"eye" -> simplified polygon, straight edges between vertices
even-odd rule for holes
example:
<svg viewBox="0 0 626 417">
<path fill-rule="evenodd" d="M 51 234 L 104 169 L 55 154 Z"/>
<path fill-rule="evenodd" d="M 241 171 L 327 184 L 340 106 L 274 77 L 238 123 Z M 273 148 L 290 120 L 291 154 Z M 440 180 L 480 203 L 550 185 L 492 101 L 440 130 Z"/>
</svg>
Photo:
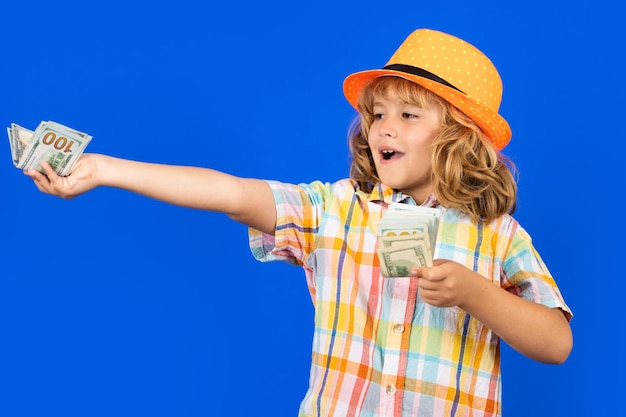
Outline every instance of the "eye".
<svg viewBox="0 0 626 417">
<path fill-rule="evenodd" d="M 375 120 L 380 119 L 382 119 L 383 115 L 382 113 L 375 113 L 373 116 L 373 117 Z"/>
<path fill-rule="evenodd" d="M 402 117 L 406 119 L 414 119 L 419 117 L 416 114 L 404 112 L 403 114 L 402 112 Z"/>
</svg>

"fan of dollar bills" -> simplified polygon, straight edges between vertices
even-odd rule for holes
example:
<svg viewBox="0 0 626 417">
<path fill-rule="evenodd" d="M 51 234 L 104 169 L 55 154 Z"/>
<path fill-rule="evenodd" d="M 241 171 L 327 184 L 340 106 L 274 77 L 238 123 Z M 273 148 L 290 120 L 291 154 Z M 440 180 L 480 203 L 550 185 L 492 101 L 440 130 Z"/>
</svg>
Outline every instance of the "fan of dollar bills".
<svg viewBox="0 0 626 417">
<path fill-rule="evenodd" d="M 439 221 L 440 210 L 436 208 L 431 208 L 398 203 L 392 203 L 383 214 L 378 226 L 378 253 L 380 261 L 381 274 L 386 277 L 408 277 L 410 269 L 416 266 L 429 267 L 433 265 L 433 253 Z"/>
<path fill-rule="evenodd" d="M 90 141 L 92 136 L 52 121 L 43 121 L 39 125 L 34 132 L 13 123 L 7 128 L 13 162 L 16 167 L 23 170 L 34 169 L 44 173 L 40 163 L 47 161 L 60 176 L 68 176 L 74 164 L 78 159 Z"/>
</svg>

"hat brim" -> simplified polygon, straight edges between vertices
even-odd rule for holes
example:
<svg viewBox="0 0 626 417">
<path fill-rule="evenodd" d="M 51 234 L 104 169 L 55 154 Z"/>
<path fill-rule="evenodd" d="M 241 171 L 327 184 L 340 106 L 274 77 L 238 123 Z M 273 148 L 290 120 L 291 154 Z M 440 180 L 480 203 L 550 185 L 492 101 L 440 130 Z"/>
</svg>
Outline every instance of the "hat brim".
<svg viewBox="0 0 626 417">
<path fill-rule="evenodd" d="M 385 69 L 377 69 L 358 72 L 351 74 L 344 80 L 343 87 L 345 97 L 352 106 L 357 109 L 359 95 L 363 87 L 372 79 L 384 76 L 395 76 L 409 80 L 427 89 L 453 105 L 472 119 L 491 140 L 497 150 L 501 150 L 508 144 L 512 136 L 510 127 L 507 121 L 496 112 L 460 91 L 433 80 L 416 75 L 395 70 Z"/>
</svg>

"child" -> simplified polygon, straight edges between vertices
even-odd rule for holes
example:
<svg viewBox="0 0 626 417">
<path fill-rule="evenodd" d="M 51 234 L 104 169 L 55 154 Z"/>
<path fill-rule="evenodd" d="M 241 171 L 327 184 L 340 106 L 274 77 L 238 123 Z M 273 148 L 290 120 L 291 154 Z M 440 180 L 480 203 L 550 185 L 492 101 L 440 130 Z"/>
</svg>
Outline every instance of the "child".
<svg viewBox="0 0 626 417">
<path fill-rule="evenodd" d="M 144 163 L 93 154 L 84 154 L 68 177 L 59 177 L 46 165 L 45 176 L 34 170 L 26 171 L 41 191 L 69 199 L 98 186 L 118 187 L 177 205 L 221 212 L 250 227 L 250 247 L 259 260 L 282 260 L 303 266 L 315 309 L 315 326 L 309 389 L 301 405 L 300 416 L 501 416 L 500 338 L 526 356 L 545 363 L 563 363 L 572 349 L 571 314 L 553 279 L 524 230 L 511 216 L 515 206 L 516 188 L 512 164 L 499 152 L 512 137 L 508 124 L 498 113 L 502 92 L 500 76 L 487 57 L 468 43 L 444 33 L 420 28 L 407 38 L 383 69 L 353 73 L 344 82 L 344 94 L 360 114 L 350 134 L 350 147 L 353 157 L 349 178 L 332 184 L 319 182 L 297 185 L 235 177 L 209 169 Z M 392 201 L 441 209 L 432 267 L 413 267 L 408 278 L 386 278 L 381 275 L 377 247 L 377 223 Z"/>
</svg>

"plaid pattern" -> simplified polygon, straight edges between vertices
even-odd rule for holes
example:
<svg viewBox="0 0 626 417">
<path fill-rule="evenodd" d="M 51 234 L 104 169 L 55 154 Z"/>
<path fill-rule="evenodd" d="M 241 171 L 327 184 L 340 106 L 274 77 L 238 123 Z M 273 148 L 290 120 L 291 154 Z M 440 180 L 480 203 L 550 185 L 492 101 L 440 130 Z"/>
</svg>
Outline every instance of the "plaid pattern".
<svg viewBox="0 0 626 417">
<path fill-rule="evenodd" d="M 419 296 L 416 278 L 382 278 L 376 253 L 377 224 L 389 202 L 402 201 L 413 204 L 413 200 L 382 185 L 369 194 L 361 192 L 351 180 L 342 180 L 333 184 L 315 183 L 298 185 L 269 182 L 274 192 L 277 210 L 277 225 L 274 237 L 250 229 L 250 246 L 255 257 L 262 261 L 281 260 L 303 266 L 315 309 L 315 327 L 309 389 L 300 407 L 300 416 L 336 417 L 341 416 L 496 416 L 501 414 L 501 391 L 499 338 L 487 328 L 458 308 L 439 308 L 424 303 Z M 454 260 L 481 274 L 494 283 L 524 298 L 569 312 L 552 277 L 531 244 L 531 239 L 512 217 L 505 216 L 487 225 L 477 225 L 459 211 L 442 209 L 434 257 Z M 438 204 L 431 198 L 429 206 Z"/>
</svg>

